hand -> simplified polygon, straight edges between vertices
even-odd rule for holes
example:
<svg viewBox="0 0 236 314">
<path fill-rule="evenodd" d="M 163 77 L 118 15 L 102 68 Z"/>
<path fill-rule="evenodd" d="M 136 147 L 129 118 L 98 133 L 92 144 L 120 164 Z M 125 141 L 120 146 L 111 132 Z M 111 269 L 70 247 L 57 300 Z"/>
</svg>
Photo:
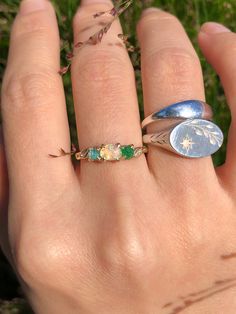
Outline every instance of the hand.
<svg viewBox="0 0 236 314">
<path fill-rule="evenodd" d="M 236 170 L 235 81 L 236 65 L 235 61 L 236 35 L 218 24 L 210 23 L 204 25 L 199 35 L 199 44 L 206 57 L 220 75 L 232 113 L 233 120 L 229 136 L 227 159 L 225 165 L 215 170 L 211 158 L 192 160 L 183 158 L 156 147 L 150 147 L 147 159 L 143 156 L 133 160 L 113 163 L 91 163 L 83 161 L 74 168 L 69 157 L 49 158 L 47 154 L 56 154 L 59 147 L 70 151 L 70 139 L 62 80 L 58 73 L 59 63 L 59 37 L 55 13 L 50 3 L 44 0 L 24 0 L 13 26 L 8 63 L 3 84 L 2 97 L 3 126 L 10 192 L 8 209 L 9 245 L 5 251 L 15 268 L 35 312 L 44 314 L 61 313 L 136 313 L 154 314 L 201 313 L 236 313 L 236 269 L 235 265 L 236 237 Z M 72 60 L 72 82 L 80 149 L 99 145 L 103 143 L 116 143 L 142 145 L 140 122 L 133 70 L 126 51 L 117 36 L 122 30 L 117 20 L 99 45 L 85 45 Z M 181 24 L 174 16 L 156 9 L 144 11 L 137 28 L 142 54 L 142 74 L 145 110 L 145 116 L 174 102 L 186 99 L 204 99 L 203 79 L 199 60 Z M 86 40 L 100 27 L 92 17 L 93 13 L 111 9 L 110 1 L 94 1 L 84 0 L 74 19 L 75 42 Z M 107 21 L 107 17 L 103 15 L 98 21 Z"/>
</svg>

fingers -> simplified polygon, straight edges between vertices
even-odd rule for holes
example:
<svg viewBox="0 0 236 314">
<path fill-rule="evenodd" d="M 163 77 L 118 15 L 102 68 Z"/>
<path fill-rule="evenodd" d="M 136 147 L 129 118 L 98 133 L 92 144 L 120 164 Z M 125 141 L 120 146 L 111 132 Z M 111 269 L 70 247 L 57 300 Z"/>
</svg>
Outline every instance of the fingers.
<svg viewBox="0 0 236 314">
<path fill-rule="evenodd" d="M 118 36 L 122 31 L 119 21 L 116 19 L 112 24 L 108 32 L 103 37 L 101 43 L 93 45 L 89 44 L 82 47 L 78 51 L 72 62 L 72 81 L 79 142 L 81 149 L 108 143 L 115 143 L 141 145 L 142 141 L 140 125 L 140 120 L 135 85 L 134 72 L 126 49 L 122 41 Z M 96 12 L 109 11 L 113 6 L 111 1 L 95 1 L 83 0 L 74 20 L 74 39 L 76 43 L 85 41 L 113 19 L 112 15 L 108 13 L 97 18 L 92 17 Z M 142 157 L 128 163 L 130 168 L 134 166 L 137 169 L 136 163 L 144 162 L 146 158 Z M 92 163 L 83 162 L 82 167 L 93 169 Z M 122 162 L 117 167 L 126 167 L 126 163 Z"/>
<path fill-rule="evenodd" d="M 184 100 L 192 99 L 205 100 L 202 73 L 200 63 L 195 51 L 180 22 L 175 17 L 170 14 L 154 8 L 145 10 L 138 25 L 138 35 L 141 47 L 142 63 L 142 74 L 145 114 L 146 116 L 168 105 Z M 207 158 L 199 160 L 192 160 L 180 157 L 158 147 L 150 146 L 148 158 L 150 166 L 154 173 L 161 182 L 166 182 L 169 186 L 173 185 L 176 186 L 176 180 L 172 180 L 174 174 L 181 185 L 196 184 L 196 177 L 200 179 L 209 173 L 215 175 L 211 159 Z"/>
<path fill-rule="evenodd" d="M 209 62 L 215 69 L 219 75 L 225 91 L 232 115 L 232 122 L 229 134 L 228 142 L 227 157 L 225 165 L 221 167 L 218 172 L 223 180 L 235 191 L 236 183 L 236 163 L 235 159 L 236 153 L 236 82 L 235 84 L 236 76 L 236 64 L 235 60 L 236 42 L 236 34 L 231 31 L 222 25 L 215 23 L 207 23 L 203 25 L 199 34 L 199 44 L 204 54 Z"/>
<path fill-rule="evenodd" d="M 59 37 L 56 18 L 52 5 L 46 0 L 24 0 L 21 4 L 20 10 L 16 18 L 12 29 L 8 62 L 3 84 L 2 97 L 2 110 L 4 135 L 10 182 L 13 187 L 22 191 L 30 188 L 29 194 L 31 195 L 33 190 L 42 195 L 42 190 L 48 191 L 55 182 L 61 182 L 66 179 L 73 169 L 68 158 L 50 159 L 47 154 L 57 154 L 60 147 L 68 150 L 70 146 L 68 126 L 62 81 L 58 71 L 60 66 L 59 59 Z"/>
</svg>

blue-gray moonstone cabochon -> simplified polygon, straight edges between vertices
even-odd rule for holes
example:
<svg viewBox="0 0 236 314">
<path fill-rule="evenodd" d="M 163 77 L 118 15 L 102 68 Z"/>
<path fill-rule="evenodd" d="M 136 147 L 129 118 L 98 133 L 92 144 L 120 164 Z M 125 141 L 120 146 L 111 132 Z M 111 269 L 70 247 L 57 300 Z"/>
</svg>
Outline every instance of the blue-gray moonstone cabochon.
<svg viewBox="0 0 236 314">
<path fill-rule="evenodd" d="M 192 119 L 183 122 L 174 127 L 170 135 L 170 143 L 172 147 L 177 153 L 186 157 L 195 158 L 205 157 L 214 154 L 222 146 L 223 140 L 223 134 L 220 128 L 212 122 L 207 120 L 199 119 Z"/>
</svg>

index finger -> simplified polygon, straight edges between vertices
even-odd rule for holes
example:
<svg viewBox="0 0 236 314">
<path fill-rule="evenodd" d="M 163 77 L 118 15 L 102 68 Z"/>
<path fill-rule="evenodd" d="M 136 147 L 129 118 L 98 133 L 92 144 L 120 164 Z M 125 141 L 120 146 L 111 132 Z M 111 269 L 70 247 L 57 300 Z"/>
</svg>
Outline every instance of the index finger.
<svg viewBox="0 0 236 314">
<path fill-rule="evenodd" d="M 69 158 L 49 159 L 48 154 L 55 154 L 60 146 L 66 150 L 70 148 L 70 139 L 62 81 L 58 72 L 60 65 L 60 52 L 58 28 L 54 10 L 49 1 L 45 0 L 36 1 L 24 0 L 21 4 L 20 10 L 13 25 L 10 44 L 9 58 L 3 84 L 2 101 L 2 111 L 4 135 L 6 148 L 6 154 L 9 172 L 10 185 L 24 193 L 27 189 L 37 191 L 41 194 L 42 190 L 48 191 L 55 182 L 61 182 L 71 174 L 73 169 Z M 28 193 L 27 198 L 33 193 Z"/>
</svg>

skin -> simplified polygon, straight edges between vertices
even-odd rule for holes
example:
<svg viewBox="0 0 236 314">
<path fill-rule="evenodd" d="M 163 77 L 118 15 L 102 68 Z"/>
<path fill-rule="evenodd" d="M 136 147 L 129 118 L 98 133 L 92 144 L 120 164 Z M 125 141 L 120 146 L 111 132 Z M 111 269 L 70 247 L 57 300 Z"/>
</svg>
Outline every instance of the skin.
<svg viewBox="0 0 236 314">
<path fill-rule="evenodd" d="M 232 118 L 226 163 L 220 169 L 214 169 L 211 158 L 193 160 L 185 159 L 156 147 L 150 147 L 148 155 L 129 161 L 96 164 L 83 161 L 74 168 L 69 156 L 56 159 L 47 157 L 49 153 L 56 154 L 59 147 L 70 150 L 69 131 L 62 80 L 59 74 L 59 38 L 56 18 L 52 5 L 45 0 L 24 0 L 13 25 L 8 62 L 3 83 L 1 108 L 3 120 L 4 145 L 2 141 L 0 158 L 1 246 L 15 269 L 35 313 L 49 314 L 54 313 L 93 313 L 172 314 L 181 313 L 234 314 L 236 310 L 235 286 L 236 268 L 235 252 L 236 248 L 236 128 L 235 124 L 236 106 L 236 66 L 235 60 L 236 35 L 221 25 L 214 23 L 207 23 L 203 25 L 199 34 L 199 44 L 205 56 L 220 76 L 232 114 Z M 117 20 L 99 45 L 83 47 L 72 61 L 72 77 L 73 93 L 79 139 L 81 149 L 104 143 L 142 144 L 139 115 L 133 70 L 125 48 L 115 43 L 121 43 L 117 36 L 122 30 Z M 137 26 L 137 31 L 142 53 L 142 73 L 145 116 L 174 102 L 186 99 L 204 99 L 203 79 L 199 60 L 180 22 L 168 13 L 152 8 L 144 12 Z M 112 8 L 110 1 L 83 0 L 74 19 L 75 42 L 85 40 L 99 28 L 93 18 L 91 14 Z M 7 186 L 9 178 L 9 199 Z"/>
</svg>

